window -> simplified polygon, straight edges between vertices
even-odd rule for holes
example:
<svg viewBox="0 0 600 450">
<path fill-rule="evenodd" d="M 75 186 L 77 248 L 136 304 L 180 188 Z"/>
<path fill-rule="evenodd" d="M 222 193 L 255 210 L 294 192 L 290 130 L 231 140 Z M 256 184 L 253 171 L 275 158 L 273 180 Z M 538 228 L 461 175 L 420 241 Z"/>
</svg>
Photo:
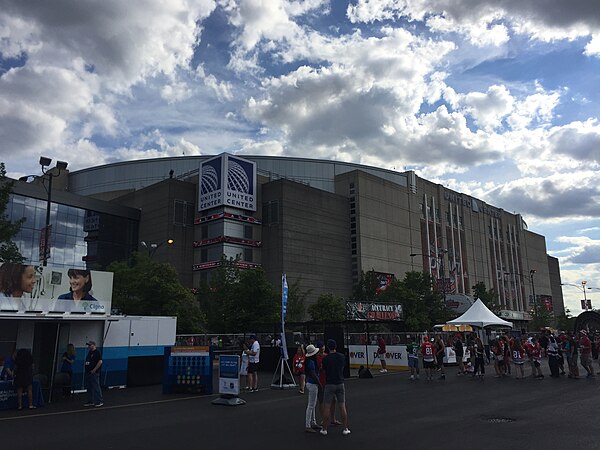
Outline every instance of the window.
<svg viewBox="0 0 600 450">
<path fill-rule="evenodd" d="M 245 248 L 243 252 L 243 260 L 246 262 L 252 262 L 253 254 L 253 252 L 251 248 Z"/>
<path fill-rule="evenodd" d="M 247 239 L 253 239 L 253 229 L 251 225 L 245 225 L 244 228 L 244 238 Z"/>
<path fill-rule="evenodd" d="M 209 235 L 209 229 L 208 225 L 203 225 L 201 228 L 201 239 L 207 239 Z"/>
<path fill-rule="evenodd" d="M 279 201 L 275 200 L 275 201 L 268 202 L 263 204 L 263 224 L 270 225 L 279 223 Z"/>
<path fill-rule="evenodd" d="M 174 200 L 174 216 L 173 221 L 175 225 L 184 226 L 192 226 L 194 222 L 194 207 L 193 203 L 180 200 Z"/>
</svg>

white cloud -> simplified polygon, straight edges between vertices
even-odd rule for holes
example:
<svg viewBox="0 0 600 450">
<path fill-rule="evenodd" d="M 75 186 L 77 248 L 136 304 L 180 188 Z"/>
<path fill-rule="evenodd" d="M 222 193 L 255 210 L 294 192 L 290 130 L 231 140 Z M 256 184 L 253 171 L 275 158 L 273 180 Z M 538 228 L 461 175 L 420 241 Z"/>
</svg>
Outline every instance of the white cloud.
<svg viewBox="0 0 600 450">
<path fill-rule="evenodd" d="M 600 56 L 600 32 L 598 33 L 593 33 L 592 38 L 585 48 L 584 53 L 589 56 Z"/>
<path fill-rule="evenodd" d="M 486 130 L 492 130 L 502 126 L 502 120 L 512 111 L 514 100 L 505 86 L 494 85 L 489 87 L 487 93 L 472 92 L 465 95 L 463 102 L 466 106 L 466 110 L 474 119 L 476 124 Z"/>
<path fill-rule="evenodd" d="M 517 0 L 483 0 L 475 2 L 466 0 L 433 0 L 426 2 L 415 0 L 359 0 L 354 4 L 349 6 L 347 12 L 348 18 L 353 22 L 371 23 L 377 21 L 404 18 L 410 21 L 425 21 L 433 31 L 448 32 L 455 32 L 463 34 L 475 45 L 497 45 L 507 41 L 509 28 L 515 33 L 527 35 L 535 39 L 548 42 L 559 39 L 573 40 L 578 37 L 590 35 L 600 30 L 600 10 L 595 2 L 586 0 L 577 0 L 566 2 L 559 0 L 531 0 L 524 2 Z"/>
<path fill-rule="evenodd" d="M 185 83 L 177 80 L 179 71 L 188 69 L 201 30 L 196 23 L 215 9 L 215 2 L 211 0 L 174 0 L 166 3 L 156 0 L 146 0 L 134 4 L 115 0 L 100 2 L 65 0 L 60 3 L 7 1 L 3 2 L 0 18 L 0 51 L 3 57 L 18 57 L 24 59 L 24 66 L 11 69 L 0 77 L 0 97 L 10 102 L 10 109 L 0 106 L 0 136 L 3 154 L 50 152 L 57 155 L 61 150 L 88 141 L 95 132 L 111 136 L 127 131 L 118 120 L 114 109 L 120 102 L 130 100 L 130 88 L 160 74 L 171 80 L 159 92 L 170 103 L 188 98 L 191 93 Z M 98 152 L 96 147 L 86 147 L 87 152 Z"/>
<path fill-rule="evenodd" d="M 192 94 L 190 87 L 184 82 L 177 82 L 162 86 L 160 93 L 161 97 L 165 100 L 170 104 L 182 101 L 188 99 Z"/>
</svg>

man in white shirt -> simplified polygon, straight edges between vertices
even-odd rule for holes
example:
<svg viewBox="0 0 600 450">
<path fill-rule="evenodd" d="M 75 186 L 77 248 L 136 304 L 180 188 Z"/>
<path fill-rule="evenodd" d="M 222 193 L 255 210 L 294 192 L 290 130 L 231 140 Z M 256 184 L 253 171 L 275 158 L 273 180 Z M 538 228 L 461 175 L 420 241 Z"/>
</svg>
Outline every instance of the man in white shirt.
<svg viewBox="0 0 600 450">
<path fill-rule="evenodd" d="M 254 392 L 258 391 L 258 366 L 260 354 L 260 345 L 254 334 L 249 337 L 250 348 L 244 351 L 249 356 L 248 373 L 248 383 L 250 388 L 249 392 Z"/>
</svg>

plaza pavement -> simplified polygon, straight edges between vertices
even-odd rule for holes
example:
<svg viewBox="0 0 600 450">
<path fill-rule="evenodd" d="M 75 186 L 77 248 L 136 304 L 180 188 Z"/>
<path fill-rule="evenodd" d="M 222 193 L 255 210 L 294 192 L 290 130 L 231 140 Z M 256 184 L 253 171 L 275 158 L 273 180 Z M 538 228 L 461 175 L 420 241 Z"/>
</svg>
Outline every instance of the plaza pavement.
<svg viewBox="0 0 600 450">
<path fill-rule="evenodd" d="M 341 427 L 331 427 L 328 437 L 304 432 L 306 397 L 295 390 L 274 390 L 269 388 L 273 372 L 262 372 L 259 377 L 260 391 L 241 394 L 248 404 L 234 407 L 216 406 L 210 403 L 217 395 L 162 395 L 160 385 L 105 391 L 105 406 L 98 408 L 83 408 L 84 393 L 71 400 L 62 400 L 32 411 L 0 411 L 0 429 L 3 449 L 195 449 L 329 449 L 380 449 L 391 448 L 414 449 L 545 449 L 600 448 L 600 435 L 597 424 L 600 379 L 535 379 L 493 378 L 493 367 L 487 365 L 488 374 L 483 382 L 456 375 L 456 368 L 447 368 L 446 380 L 410 381 L 407 372 L 380 374 L 374 369 L 374 379 L 349 378 L 346 383 L 351 435 L 342 437 Z M 546 360 L 542 367 L 548 373 Z"/>
</svg>

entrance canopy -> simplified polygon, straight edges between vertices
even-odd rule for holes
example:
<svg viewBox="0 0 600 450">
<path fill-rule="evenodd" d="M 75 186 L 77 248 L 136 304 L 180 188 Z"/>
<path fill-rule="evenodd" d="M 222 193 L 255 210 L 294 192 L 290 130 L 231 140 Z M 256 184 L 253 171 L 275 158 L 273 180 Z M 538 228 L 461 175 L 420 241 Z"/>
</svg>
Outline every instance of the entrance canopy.
<svg viewBox="0 0 600 450">
<path fill-rule="evenodd" d="M 475 302 L 464 314 L 457 318 L 446 323 L 448 324 L 455 325 L 462 325 L 466 324 L 483 328 L 490 326 L 500 326 L 512 328 L 513 324 L 500 318 L 490 311 L 484 303 L 479 298 Z"/>
</svg>

